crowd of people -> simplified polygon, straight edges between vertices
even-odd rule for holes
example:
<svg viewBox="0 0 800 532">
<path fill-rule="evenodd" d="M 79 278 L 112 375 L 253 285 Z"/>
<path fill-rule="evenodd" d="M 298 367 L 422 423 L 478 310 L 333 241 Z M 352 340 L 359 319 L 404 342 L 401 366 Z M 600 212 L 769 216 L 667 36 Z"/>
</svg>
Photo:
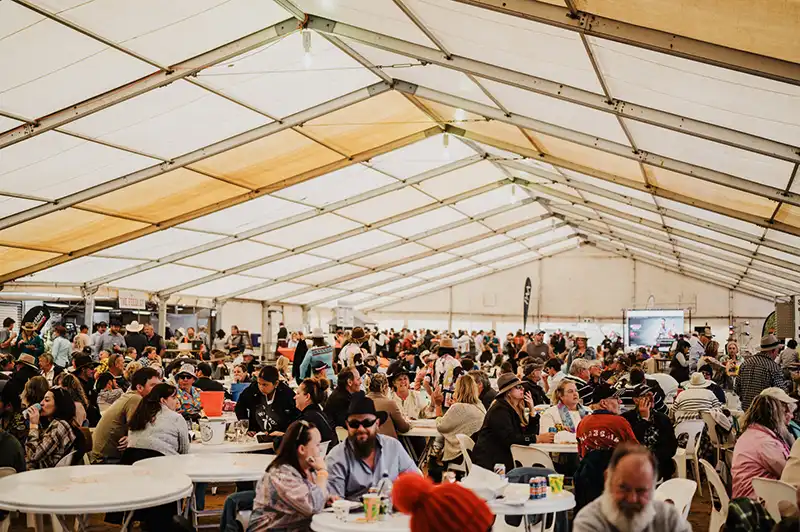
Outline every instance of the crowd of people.
<svg viewBox="0 0 800 532">
<path fill-rule="evenodd" d="M 763 337 L 760 352 L 741 357 L 735 343 L 728 341 L 722 354 L 709 332 L 675 340 L 670 354 L 648 349 L 630 351 L 610 339 L 593 349 L 584 333 L 556 333 L 508 334 L 502 344 L 494 332 L 368 331 L 358 327 L 334 334 L 329 344 L 323 331 L 315 328 L 308 337 L 282 330 L 281 346 L 294 350 L 294 361 L 281 357 L 275 365 L 261 364 L 237 330 L 217 336 L 207 353 L 225 353 L 222 357 L 183 357 L 166 364 L 164 348 L 150 326 L 133 323 L 123 336 L 119 324 L 98 324 L 97 333 L 76 338 L 68 350 L 58 325 L 51 349 L 33 353 L 21 349 L 0 381 L 0 448 L 10 450 L 0 465 L 29 469 L 51 468 L 67 458 L 70 463 L 131 464 L 144 458 L 189 452 L 189 424 L 204 416 L 199 391 L 220 391 L 235 399 L 235 417 L 248 421 L 248 430 L 274 442 L 276 458 L 257 486 L 242 483 L 226 503 L 221 529 L 233 530 L 236 509 L 253 509 L 250 530 L 307 529 L 312 516 L 335 498 L 356 500 L 374 486 L 415 486 L 427 493 L 446 493 L 405 477 L 424 473 L 438 484 L 449 469 L 464 469 L 459 434 L 473 439 L 472 464 L 491 470 L 500 463 L 508 473 L 517 467 L 510 447 L 535 443 L 574 443 L 578 454 L 563 453 L 554 459 L 555 470 L 572 478 L 577 503 L 575 529 L 618 530 L 645 519 L 684 529 L 669 509 L 653 503 L 642 487 L 637 504 L 627 504 L 624 489 L 634 478 L 650 488 L 675 474 L 672 457 L 687 442 L 674 434 L 678 423 L 710 417 L 715 421 L 702 435 L 701 454 L 715 461 L 707 430 L 735 443 L 730 468 L 734 501 L 753 498 L 752 477 L 781 478 L 800 485 L 800 451 L 796 420 L 797 350 L 793 341 L 783 347 L 773 335 Z M 427 451 L 422 471 L 399 440 L 416 419 L 433 419 L 439 434 L 431 446 L 410 439 L 416 452 Z M 166 526 L 175 508 L 158 507 L 139 516 L 151 527 Z M 16 340 L 25 349 L 39 349 L 35 331 Z M 668 360 L 670 373 L 660 373 L 654 368 L 660 359 Z M 230 372 L 230 392 L 217 381 Z M 198 507 L 202 507 L 205 486 L 198 485 Z M 740 416 L 730 399 L 741 399 Z M 348 435 L 339 442 L 337 427 Z"/>
</svg>

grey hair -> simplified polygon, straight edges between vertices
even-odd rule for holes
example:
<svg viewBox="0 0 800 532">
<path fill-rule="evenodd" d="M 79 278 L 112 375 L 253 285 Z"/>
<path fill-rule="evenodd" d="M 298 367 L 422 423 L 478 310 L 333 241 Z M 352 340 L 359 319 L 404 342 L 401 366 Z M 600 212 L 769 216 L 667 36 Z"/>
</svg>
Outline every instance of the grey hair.
<svg viewBox="0 0 800 532">
<path fill-rule="evenodd" d="M 489 389 L 491 386 L 487 373 L 481 370 L 472 370 L 467 373 L 472 376 L 476 383 L 480 383 L 483 389 Z"/>
<path fill-rule="evenodd" d="M 588 371 L 591 364 L 588 360 L 581 358 L 576 358 L 571 363 L 569 371 L 570 375 L 576 376 L 584 370 Z"/>
<path fill-rule="evenodd" d="M 37 358 L 42 358 L 47 359 L 48 363 L 52 364 L 54 363 L 54 359 L 51 353 L 52 352 L 46 352 L 42 354 Z"/>
</svg>

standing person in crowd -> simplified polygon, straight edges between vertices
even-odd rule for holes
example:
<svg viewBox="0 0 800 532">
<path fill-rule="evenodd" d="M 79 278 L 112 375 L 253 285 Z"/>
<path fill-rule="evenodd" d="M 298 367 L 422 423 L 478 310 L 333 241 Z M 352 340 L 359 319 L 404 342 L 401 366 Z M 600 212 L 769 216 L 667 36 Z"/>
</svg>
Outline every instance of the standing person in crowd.
<svg viewBox="0 0 800 532">
<path fill-rule="evenodd" d="M 279 329 L 277 335 L 278 345 L 281 347 L 287 347 L 287 341 L 289 334 L 287 329 L 284 323 L 280 321 L 279 325 Z"/>
<path fill-rule="evenodd" d="M 291 422 L 298 418 L 300 413 L 295 406 L 294 393 L 285 383 L 281 382 L 277 369 L 272 366 L 265 366 L 259 371 L 257 380 L 241 393 L 235 408 L 236 415 L 239 420 L 249 420 L 249 432 L 265 432 L 273 437 L 282 436 Z"/>
<path fill-rule="evenodd" d="M 475 381 L 478 388 L 479 398 L 484 407 L 487 411 L 496 397 L 497 391 L 492 388 L 488 375 L 484 371 L 478 370 L 473 370 L 467 373 L 472 376 Z"/>
<path fill-rule="evenodd" d="M 228 338 L 227 347 L 228 352 L 233 356 L 244 352 L 246 349 L 251 348 L 249 340 L 246 335 L 242 334 L 237 325 L 231 325 L 231 332 Z"/>
<path fill-rule="evenodd" d="M 98 352 L 103 350 L 107 351 L 111 354 L 123 354 L 126 347 L 125 338 L 121 333 L 121 324 L 117 321 L 112 321 L 109 329 L 99 339 Z"/>
<path fill-rule="evenodd" d="M 555 405 L 548 408 L 541 413 L 539 423 L 539 434 L 544 435 L 550 433 L 551 429 L 555 429 L 556 433 L 565 431 L 575 434 L 581 420 L 592 413 L 588 408 L 580 404 L 580 397 L 575 382 L 563 378 L 554 390 Z"/>
<path fill-rule="evenodd" d="M 2 328 L 0 331 L 0 354 L 8 355 L 11 354 L 11 348 L 15 345 L 15 341 L 17 336 L 13 329 L 15 324 L 15 320 L 7 316 L 3 321 Z"/>
<path fill-rule="evenodd" d="M 361 388 L 362 382 L 360 374 L 356 368 L 346 368 L 339 373 L 336 386 L 325 404 L 324 411 L 335 427 L 346 427 L 346 422 L 349 406 L 355 398 L 356 394 L 365 395 Z"/>
<path fill-rule="evenodd" d="M 800 361 L 797 350 L 797 341 L 791 338 L 787 343 L 785 349 L 779 354 L 779 363 L 782 369 L 786 370 L 789 366 L 798 364 Z"/>
<path fill-rule="evenodd" d="M 640 384 L 633 389 L 632 396 L 635 407 L 622 415 L 628 421 L 638 442 L 647 447 L 653 453 L 657 460 L 658 478 L 665 480 L 671 479 L 676 467 L 672 459 L 676 452 L 678 445 L 673 426 L 668 416 L 654 409 L 654 392 L 647 384 Z"/>
<path fill-rule="evenodd" d="M 788 391 L 791 384 L 785 380 L 780 366 L 775 361 L 780 343 L 774 335 L 770 334 L 761 339 L 761 351 L 745 359 L 739 370 L 738 377 L 735 382 L 734 391 L 740 397 L 742 410 L 747 410 L 755 397 L 763 390 L 770 387 L 777 387 Z"/>
<path fill-rule="evenodd" d="M 393 482 L 401 473 L 410 472 L 421 474 L 416 465 L 398 440 L 378 433 L 380 426 L 389 417 L 386 413 L 377 411 L 372 400 L 367 397 L 357 397 L 351 402 L 346 419 L 348 438 L 332 449 L 327 455 L 326 462 L 329 473 L 328 486 L 331 495 L 350 500 L 357 500 L 372 487 L 377 485 L 384 477 Z"/>
<path fill-rule="evenodd" d="M 794 439 L 789 432 L 787 426 L 797 406 L 797 401 L 791 398 L 781 388 L 768 388 L 754 398 L 746 414 L 742 433 L 735 444 L 731 471 L 732 477 L 732 498 L 746 497 L 758 499 L 752 487 L 752 478 L 780 479 L 787 462 Z"/>
<path fill-rule="evenodd" d="M 87 347 L 91 348 L 91 338 L 88 333 L 89 328 L 86 324 L 82 324 L 79 329 L 79 333 L 74 337 L 72 345 L 74 351 L 81 352 Z"/>
<path fill-rule="evenodd" d="M 294 357 L 292 363 L 292 377 L 296 383 L 303 380 L 300 374 L 300 369 L 308 353 L 308 346 L 303 331 L 297 331 L 297 345 L 295 348 Z"/>
<path fill-rule="evenodd" d="M 552 347 L 544 341 L 545 331 L 543 330 L 537 330 L 532 338 L 526 342 L 522 349 L 528 356 L 538 360 L 538 364 L 542 364 L 549 359 L 552 352 Z"/>
<path fill-rule="evenodd" d="M 125 326 L 126 332 L 124 338 L 125 346 L 129 348 L 134 348 L 136 354 L 133 358 L 135 359 L 140 357 L 144 352 L 144 348 L 148 345 L 148 339 L 142 331 L 144 329 L 144 325 L 135 320 Z"/>
<path fill-rule="evenodd" d="M 690 372 L 696 372 L 699 360 L 706 354 L 706 346 L 712 338 L 709 328 L 706 328 L 702 334 L 693 333 L 689 339 L 690 348 L 688 356 L 689 368 Z"/>
<path fill-rule="evenodd" d="M 578 358 L 583 358 L 589 360 L 593 360 L 597 358 L 597 354 L 595 349 L 588 345 L 588 336 L 583 332 L 576 332 L 574 335 L 575 341 L 575 345 L 569 352 L 566 362 L 566 368 L 568 372 L 572 361 Z"/>
<path fill-rule="evenodd" d="M 438 358 L 435 363 L 435 374 L 433 386 L 439 385 L 444 389 L 451 389 L 454 384 L 454 380 L 453 373 L 456 367 L 460 367 L 460 363 L 455 357 L 455 347 L 453 341 L 450 337 L 444 337 L 439 344 Z"/>
<path fill-rule="evenodd" d="M 538 428 L 524 412 L 526 406 L 532 411 L 534 406 L 532 397 L 526 393 L 522 383 L 514 374 L 508 373 L 498 377 L 498 395 L 486 414 L 483 425 L 477 434 L 476 443 L 473 452 L 473 462 L 481 467 L 491 470 L 496 463 L 503 463 L 508 471 L 515 468 L 510 448 L 512 444 L 527 445 L 531 443 L 552 443 L 553 438 L 552 434 L 537 437 Z"/>
<path fill-rule="evenodd" d="M 349 367 L 354 365 L 354 359 L 355 355 L 360 354 L 364 357 L 370 354 L 367 350 L 362 347 L 367 338 L 365 333 L 361 327 L 355 327 L 352 331 L 346 333 L 342 340 L 342 345 L 338 357 L 339 364 L 341 368 Z M 312 333 L 312 339 L 317 330 L 316 328 Z M 318 331 L 321 333 L 321 329 Z"/>
<path fill-rule="evenodd" d="M 42 376 L 44 376 L 50 385 L 52 386 L 57 376 L 64 372 L 64 367 L 55 364 L 52 355 L 49 353 L 44 353 L 38 357 L 39 365 Z"/>
<path fill-rule="evenodd" d="M 177 410 L 184 418 L 194 420 L 198 419 L 201 415 L 202 411 L 202 405 L 200 399 L 200 390 L 193 385 L 197 381 L 195 365 L 187 363 L 181 366 L 179 371 L 175 374 L 175 380 L 177 384 L 177 392 L 178 406 Z"/>
<path fill-rule="evenodd" d="M 211 347 L 212 352 L 215 351 L 219 351 L 225 353 L 229 352 L 227 348 L 226 333 L 221 329 L 216 331 Z"/>
<path fill-rule="evenodd" d="M 408 419 L 422 419 L 434 417 L 434 409 L 426 397 L 421 392 L 411 389 L 411 385 L 408 372 L 404 369 L 402 361 L 398 361 L 391 364 L 387 371 L 387 376 L 391 389 L 390 396 L 396 403 L 403 415 Z"/>
<path fill-rule="evenodd" d="M 66 328 L 62 325 L 58 324 L 53 328 L 54 338 L 51 348 L 51 353 L 55 364 L 62 367 L 68 367 L 71 361 L 72 343 L 66 338 L 67 332 Z"/>
<path fill-rule="evenodd" d="M 333 347 L 327 345 L 325 341 L 323 332 L 321 328 L 315 328 L 312 332 L 312 346 L 304 358 L 300 368 L 300 379 L 311 378 L 313 363 L 317 361 L 323 361 L 327 366 L 326 375 L 329 381 L 334 384 L 336 383 L 336 377 L 333 371 Z"/>
<path fill-rule="evenodd" d="M 96 325 L 96 331 L 92 333 L 90 337 L 92 350 L 92 355 L 95 360 L 99 360 L 99 355 L 102 350 L 103 352 L 102 343 L 102 337 L 106 334 L 108 326 L 106 322 L 102 321 Z"/>
<path fill-rule="evenodd" d="M 613 449 L 622 442 L 628 441 L 637 442 L 636 437 L 629 422 L 620 415 L 620 391 L 607 384 L 602 384 L 594 390 L 592 401 L 595 409 L 592 415 L 584 417 L 578 426 L 576 435 L 578 442 L 579 454 L 582 459 L 591 451 Z"/>
<path fill-rule="evenodd" d="M 562 370 L 562 366 L 563 364 L 561 360 L 557 358 L 553 358 L 546 361 L 544 366 L 544 370 L 546 374 L 545 378 L 543 380 L 545 392 L 552 397 L 553 392 L 558 386 L 558 385 L 565 376 Z"/>
<path fill-rule="evenodd" d="M 669 373 L 679 384 L 689 380 L 690 376 L 689 362 L 688 358 L 691 347 L 689 343 L 684 340 L 678 340 L 670 365 L 670 371 Z"/>
<path fill-rule="evenodd" d="M 624 443 L 615 448 L 605 474 L 605 488 L 600 496 L 578 512 L 573 525 L 573 532 L 692 532 L 691 525 L 674 505 L 654 499 L 655 484 L 657 480 L 657 467 L 653 455 L 644 447 L 631 443 Z"/>
<path fill-rule="evenodd" d="M 44 353 L 45 349 L 44 342 L 38 333 L 35 325 L 31 322 L 25 322 L 21 328 L 21 334 L 16 338 L 15 345 L 18 353 L 31 355 L 34 360 L 39 356 Z"/>
<path fill-rule="evenodd" d="M 41 409 L 31 406 L 27 411 L 28 419 L 30 424 L 28 437 L 25 446 L 27 466 L 29 470 L 54 467 L 63 457 L 71 452 L 76 452 L 70 465 L 80 463 L 85 452 L 85 439 L 79 427 L 75 421 L 75 404 L 69 392 L 63 388 L 55 388 L 47 391 L 44 398 L 41 402 Z M 48 421 L 47 427 L 41 431 L 39 426 L 42 419 Z"/>
<path fill-rule="evenodd" d="M 304 420 L 317 428 L 321 436 L 321 441 L 329 442 L 329 449 L 340 443 L 334 427 L 328 418 L 322 410 L 321 406 L 325 401 L 325 389 L 320 381 L 313 379 L 306 379 L 300 383 L 295 392 L 295 405 L 298 411 L 301 413 L 299 419 Z"/>
<path fill-rule="evenodd" d="M 90 400 L 84 391 L 81 383 L 73 374 L 67 374 L 62 377 L 61 387 L 67 390 L 75 403 L 75 423 L 80 427 L 87 426 L 87 413 L 90 407 L 96 407 L 96 405 L 90 404 Z M 92 397 L 97 397 L 94 393 Z"/>
<path fill-rule="evenodd" d="M 395 401 L 388 397 L 389 388 L 386 376 L 380 373 L 373 373 L 369 379 L 367 397 L 372 400 L 377 411 L 381 413 L 385 412 L 388 414 L 387 419 L 380 424 L 380 433 L 386 436 L 397 438 L 397 432 L 401 433 L 408 432 L 411 427 L 408 420 L 405 417 Z"/>
<path fill-rule="evenodd" d="M 145 351 L 146 353 L 146 347 L 153 347 L 159 359 L 163 357 L 166 349 L 166 344 L 163 338 L 155 332 L 155 330 L 152 324 L 144 324 L 143 331 L 146 342 Z M 144 351 L 139 353 L 143 355 Z"/>
<path fill-rule="evenodd" d="M 582 404 L 586 405 L 591 402 L 591 398 L 595 385 L 591 381 L 590 368 L 592 361 L 580 358 L 574 360 L 569 369 L 569 375 L 565 375 L 564 379 L 574 382 L 578 391 Z"/>
</svg>

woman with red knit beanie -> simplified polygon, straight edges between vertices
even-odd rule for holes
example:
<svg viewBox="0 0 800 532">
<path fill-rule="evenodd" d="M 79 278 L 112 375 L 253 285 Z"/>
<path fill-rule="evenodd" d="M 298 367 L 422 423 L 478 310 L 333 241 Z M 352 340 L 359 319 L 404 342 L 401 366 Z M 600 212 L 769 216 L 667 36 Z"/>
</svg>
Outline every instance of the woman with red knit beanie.
<svg viewBox="0 0 800 532">
<path fill-rule="evenodd" d="M 474 492 L 455 483 L 446 483 L 434 485 L 432 481 L 417 474 L 406 473 L 399 476 L 393 485 L 392 496 L 394 505 L 398 510 L 411 516 L 410 523 L 411 532 L 489 532 L 494 524 L 495 518 L 485 501 L 477 496 Z"/>
</svg>

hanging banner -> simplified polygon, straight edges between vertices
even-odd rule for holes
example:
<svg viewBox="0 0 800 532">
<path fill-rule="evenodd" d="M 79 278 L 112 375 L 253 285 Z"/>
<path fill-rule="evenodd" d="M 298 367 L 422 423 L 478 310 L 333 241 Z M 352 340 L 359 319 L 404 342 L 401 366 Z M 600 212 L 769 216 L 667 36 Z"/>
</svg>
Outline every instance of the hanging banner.
<svg viewBox="0 0 800 532">
<path fill-rule="evenodd" d="M 147 294 L 143 292 L 124 290 L 118 290 L 118 301 L 120 309 L 145 310 L 147 301 Z"/>
<path fill-rule="evenodd" d="M 523 303 L 523 332 L 526 332 L 526 327 L 529 309 L 532 286 L 530 278 L 528 277 L 525 282 L 524 288 Z"/>
<path fill-rule="evenodd" d="M 33 323 L 37 332 L 40 332 L 45 324 L 50 319 L 50 312 L 46 305 L 34 306 L 25 314 L 21 325 L 27 323 Z"/>
</svg>

